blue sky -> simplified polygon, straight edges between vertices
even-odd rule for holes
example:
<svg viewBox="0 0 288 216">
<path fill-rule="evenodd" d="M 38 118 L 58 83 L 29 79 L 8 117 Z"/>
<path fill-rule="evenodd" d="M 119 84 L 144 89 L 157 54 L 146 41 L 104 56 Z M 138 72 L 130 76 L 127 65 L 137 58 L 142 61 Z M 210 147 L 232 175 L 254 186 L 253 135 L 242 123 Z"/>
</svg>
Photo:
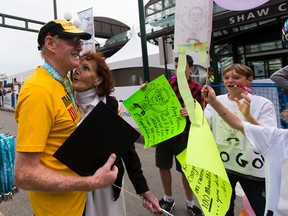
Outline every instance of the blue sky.
<svg viewBox="0 0 288 216">
<path fill-rule="evenodd" d="M 0 27 L 1 38 L 0 43 L 1 50 L 0 55 L 0 74 L 5 73 L 9 76 L 10 75 L 15 74 L 33 69 L 38 65 L 42 65 L 42 60 L 39 52 L 37 49 L 37 33 L 34 33 L 23 31 Z M 123 1 L 111 0 L 57 0 L 57 18 L 64 18 L 65 12 L 70 12 L 73 16 L 72 20 L 77 18 L 77 12 L 93 7 L 93 12 L 94 16 L 103 16 L 116 19 L 126 24 L 131 27 L 139 27 L 138 2 L 137 0 L 127 0 Z M 11 0 L 7 1 L 3 0 L 0 3 L 0 13 L 46 22 L 54 19 L 53 0 L 42 0 L 38 1 L 32 0 Z M 144 5 L 150 0 L 143 0 Z"/>
</svg>

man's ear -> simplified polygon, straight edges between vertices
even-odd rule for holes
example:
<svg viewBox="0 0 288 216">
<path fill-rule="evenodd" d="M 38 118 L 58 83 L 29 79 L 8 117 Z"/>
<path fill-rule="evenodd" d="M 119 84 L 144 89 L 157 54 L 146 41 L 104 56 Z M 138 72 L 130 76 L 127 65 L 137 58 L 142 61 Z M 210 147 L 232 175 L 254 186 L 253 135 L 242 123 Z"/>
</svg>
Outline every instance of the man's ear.
<svg viewBox="0 0 288 216">
<path fill-rule="evenodd" d="M 51 36 L 46 36 L 45 39 L 45 47 L 52 52 L 54 52 L 56 48 L 55 49 L 56 42 L 55 44 L 55 39 Z"/>
</svg>

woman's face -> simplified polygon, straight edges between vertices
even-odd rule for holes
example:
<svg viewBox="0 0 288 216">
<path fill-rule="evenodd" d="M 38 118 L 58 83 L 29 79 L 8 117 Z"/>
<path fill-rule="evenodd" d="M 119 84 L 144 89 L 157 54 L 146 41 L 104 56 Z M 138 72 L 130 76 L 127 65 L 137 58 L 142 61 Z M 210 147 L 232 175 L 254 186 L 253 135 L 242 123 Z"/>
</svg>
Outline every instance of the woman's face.
<svg viewBox="0 0 288 216">
<path fill-rule="evenodd" d="M 241 74 L 236 73 L 235 70 L 230 70 L 232 71 L 228 71 L 223 77 L 224 81 L 224 84 L 227 90 L 230 94 L 236 95 L 241 94 L 243 90 L 240 88 L 236 86 L 240 84 L 243 85 L 248 85 L 253 81 L 253 77 L 251 75 L 248 79 L 247 77 Z"/>
<path fill-rule="evenodd" d="M 97 64 L 96 62 L 92 60 L 93 61 L 82 60 L 79 65 L 75 70 L 73 74 L 73 87 L 76 91 L 81 92 L 87 91 L 88 90 L 94 88 L 102 82 L 102 81 L 101 77 L 98 76 L 97 71 Z"/>
</svg>

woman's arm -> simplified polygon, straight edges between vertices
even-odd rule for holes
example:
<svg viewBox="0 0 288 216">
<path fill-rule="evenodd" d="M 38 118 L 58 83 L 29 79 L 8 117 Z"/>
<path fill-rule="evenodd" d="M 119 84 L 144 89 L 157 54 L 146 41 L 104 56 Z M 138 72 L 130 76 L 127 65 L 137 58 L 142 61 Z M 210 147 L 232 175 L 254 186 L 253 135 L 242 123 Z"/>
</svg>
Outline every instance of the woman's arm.
<svg viewBox="0 0 288 216">
<path fill-rule="evenodd" d="M 142 198 L 142 203 L 145 208 L 153 213 L 161 213 L 161 208 L 159 205 L 158 199 L 149 191 L 149 188 L 145 177 L 144 176 L 143 171 L 141 167 L 141 162 L 139 157 L 135 149 L 135 145 L 132 145 L 131 147 L 125 154 L 122 158 L 130 180 L 136 191 Z"/>
</svg>

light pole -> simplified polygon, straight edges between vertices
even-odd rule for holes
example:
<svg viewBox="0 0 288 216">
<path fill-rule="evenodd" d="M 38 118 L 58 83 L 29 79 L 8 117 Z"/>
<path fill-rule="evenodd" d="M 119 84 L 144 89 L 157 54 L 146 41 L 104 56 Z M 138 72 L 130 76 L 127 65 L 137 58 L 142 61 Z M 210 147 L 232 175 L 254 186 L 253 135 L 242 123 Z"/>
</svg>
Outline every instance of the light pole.
<svg viewBox="0 0 288 216">
<path fill-rule="evenodd" d="M 166 50 L 166 46 L 167 40 L 166 42 L 167 36 L 165 35 L 163 36 L 162 37 L 162 41 L 164 58 L 165 72 L 166 78 L 168 79 L 167 63 Z"/>
<path fill-rule="evenodd" d="M 145 23 L 144 9 L 143 0 L 138 0 L 139 13 L 140 31 L 141 36 L 142 54 L 142 58 L 144 74 L 144 79 L 145 83 L 146 81 L 150 82 L 149 64 L 148 61 L 147 44 L 146 34 Z"/>
<path fill-rule="evenodd" d="M 54 16 L 54 19 L 57 19 L 57 5 L 56 0 L 53 0 Z"/>
</svg>

